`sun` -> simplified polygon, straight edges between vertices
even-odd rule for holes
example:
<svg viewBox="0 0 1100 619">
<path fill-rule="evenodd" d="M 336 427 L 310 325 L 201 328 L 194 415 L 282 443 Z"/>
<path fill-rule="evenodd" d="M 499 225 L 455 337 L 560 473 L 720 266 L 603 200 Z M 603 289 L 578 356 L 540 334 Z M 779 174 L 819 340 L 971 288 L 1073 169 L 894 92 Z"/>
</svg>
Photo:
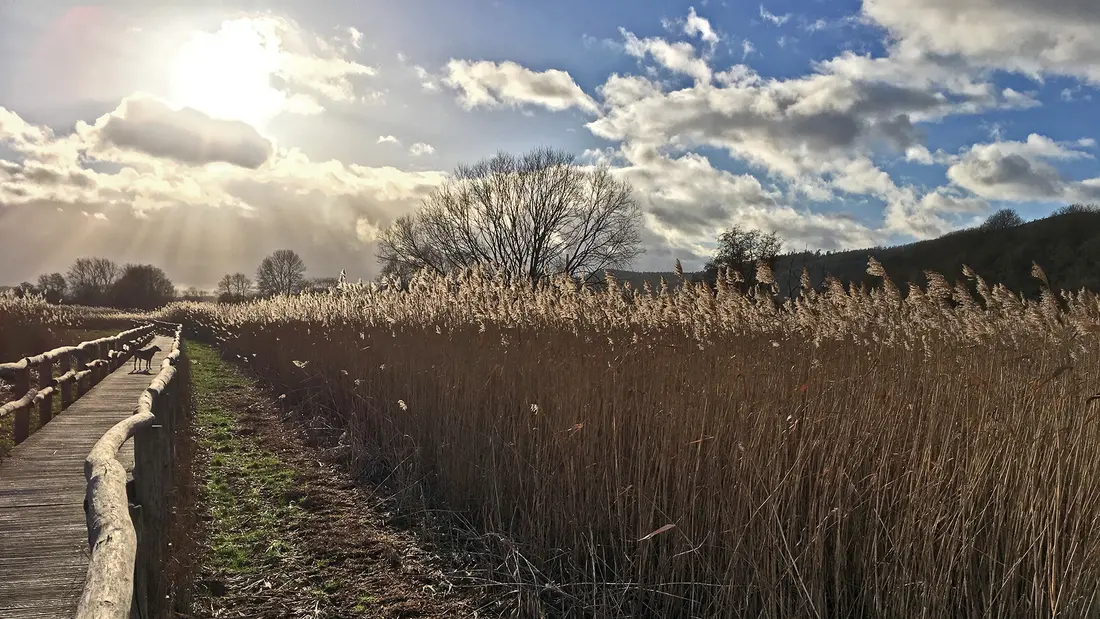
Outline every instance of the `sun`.
<svg viewBox="0 0 1100 619">
<path fill-rule="evenodd" d="M 278 113 L 285 103 L 286 95 L 271 86 L 271 78 L 280 69 L 281 53 L 276 35 L 261 28 L 252 19 L 240 19 L 224 22 L 216 33 L 196 33 L 177 53 L 172 71 L 172 99 L 175 104 L 194 108 L 216 118 L 243 121 L 261 128 Z"/>
</svg>

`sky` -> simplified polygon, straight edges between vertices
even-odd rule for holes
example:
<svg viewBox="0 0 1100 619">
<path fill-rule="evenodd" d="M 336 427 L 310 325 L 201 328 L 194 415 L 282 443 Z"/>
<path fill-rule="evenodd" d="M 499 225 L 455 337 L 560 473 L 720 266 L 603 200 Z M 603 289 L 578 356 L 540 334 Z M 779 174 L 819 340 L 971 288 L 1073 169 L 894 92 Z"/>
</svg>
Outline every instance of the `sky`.
<svg viewBox="0 0 1100 619">
<path fill-rule="evenodd" d="M 13 284 L 66 268 L 79 256 L 158 264 L 178 286 L 212 288 L 224 273 L 253 273 L 263 256 L 283 247 L 299 252 L 312 276 L 374 277 L 377 233 L 418 205 L 455 167 L 494 155 L 550 146 L 575 154 L 582 165 L 606 165 L 631 184 L 642 211 L 644 252 L 632 266 L 639 270 L 697 269 L 709 258 L 718 232 L 735 225 L 777 232 L 788 251 L 849 249 L 914 241 L 978 223 L 1000 208 L 1013 208 L 1026 219 L 1041 217 L 1066 204 L 1100 202 L 1096 138 L 1100 76 L 1100 3 L 1090 0 L 771 0 L 767 2 L 629 0 L 532 2 L 516 0 L 362 0 L 317 3 L 125 2 L 91 7 L 63 2 L 0 4 L 0 284 Z"/>
</svg>

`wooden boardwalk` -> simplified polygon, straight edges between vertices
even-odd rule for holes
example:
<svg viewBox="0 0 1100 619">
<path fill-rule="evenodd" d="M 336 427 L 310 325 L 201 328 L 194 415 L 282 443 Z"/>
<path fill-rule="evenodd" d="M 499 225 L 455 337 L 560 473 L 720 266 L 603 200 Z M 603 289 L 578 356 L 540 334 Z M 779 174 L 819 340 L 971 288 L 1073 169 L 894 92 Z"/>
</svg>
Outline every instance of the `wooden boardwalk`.
<svg viewBox="0 0 1100 619">
<path fill-rule="evenodd" d="M 132 360 L 127 362 L 95 386 L 57 417 L 13 449 L 0 465 L 0 619 L 49 618 L 73 618 L 84 585 L 89 555 L 88 534 L 83 505 L 86 487 L 84 461 L 95 443 L 110 428 L 134 412 L 140 395 L 156 374 L 164 357 L 172 348 L 172 337 L 157 336 L 151 343 L 163 349 L 153 359 L 151 372 L 131 374 Z M 131 439 L 119 452 L 119 460 L 132 471 L 133 449 Z"/>
</svg>

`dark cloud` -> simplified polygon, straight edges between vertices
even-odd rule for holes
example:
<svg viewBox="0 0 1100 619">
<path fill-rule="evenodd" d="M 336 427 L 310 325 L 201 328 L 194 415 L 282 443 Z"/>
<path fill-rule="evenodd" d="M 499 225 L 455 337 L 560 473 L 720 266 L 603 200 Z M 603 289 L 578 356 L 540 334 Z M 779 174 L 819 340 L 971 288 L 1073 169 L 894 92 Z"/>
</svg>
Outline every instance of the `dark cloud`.
<svg viewBox="0 0 1100 619">
<path fill-rule="evenodd" d="M 1035 199 L 1057 199 L 1063 192 L 1062 181 L 1056 169 L 1049 165 L 1017 153 L 1006 153 L 994 148 L 972 150 L 961 162 L 948 169 L 948 177 L 958 185 L 969 190 L 982 197 L 1018 200 Z"/>
<path fill-rule="evenodd" d="M 269 159 L 273 151 L 273 144 L 247 123 L 212 118 L 201 112 L 187 108 L 175 110 L 155 99 L 147 97 L 130 97 L 124 101 L 116 111 L 100 119 L 95 126 L 101 139 L 116 146 L 140 151 L 153 156 L 169 158 L 191 165 L 200 165 L 216 162 L 225 162 L 245 168 L 256 169 Z"/>
</svg>

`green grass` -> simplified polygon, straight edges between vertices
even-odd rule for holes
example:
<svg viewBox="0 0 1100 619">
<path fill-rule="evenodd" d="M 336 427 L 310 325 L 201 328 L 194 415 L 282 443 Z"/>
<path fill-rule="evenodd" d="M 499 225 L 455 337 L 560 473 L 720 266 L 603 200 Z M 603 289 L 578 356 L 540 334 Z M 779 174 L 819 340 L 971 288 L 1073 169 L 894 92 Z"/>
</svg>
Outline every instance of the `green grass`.
<svg viewBox="0 0 1100 619">
<path fill-rule="evenodd" d="M 210 455 L 202 475 L 203 504 L 207 506 L 213 519 L 208 524 L 211 568 L 227 577 L 261 575 L 286 563 L 289 554 L 294 553 L 293 543 L 286 539 L 286 533 L 302 516 L 302 510 L 291 497 L 296 478 L 294 470 L 261 445 L 257 436 L 243 431 L 237 413 L 226 406 L 236 398 L 227 396 L 250 389 L 252 385 L 238 369 L 222 360 L 214 349 L 196 342 L 188 342 L 195 407 L 195 433 L 200 451 Z"/>
</svg>

